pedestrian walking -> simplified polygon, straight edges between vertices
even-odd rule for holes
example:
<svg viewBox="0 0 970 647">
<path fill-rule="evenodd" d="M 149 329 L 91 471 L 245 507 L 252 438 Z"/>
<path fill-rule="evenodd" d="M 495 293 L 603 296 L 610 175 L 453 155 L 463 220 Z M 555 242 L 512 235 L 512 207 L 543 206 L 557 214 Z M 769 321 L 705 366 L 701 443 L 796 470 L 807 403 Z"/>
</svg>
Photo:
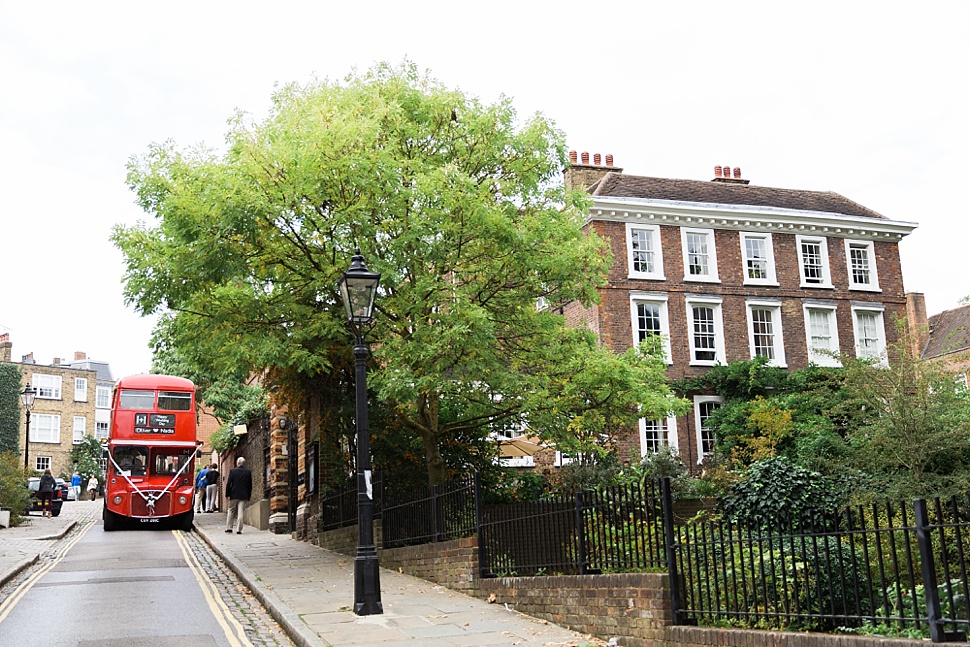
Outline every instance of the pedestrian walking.
<svg viewBox="0 0 970 647">
<path fill-rule="evenodd" d="M 236 466 L 230 470 L 226 485 L 226 496 L 228 500 L 227 525 L 225 532 L 231 534 L 234 524 L 238 535 L 242 533 L 244 511 L 252 493 L 252 475 L 250 470 L 245 467 L 245 457 L 239 457 L 236 461 Z"/>
<path fill-rule="evenodd" d="M 195 484 L 196 490 L 196 512 L 201 513 L 205 511 L 206 497 L 206 481 L 205 477 L 209 470 L 209 466 L 205 465 L 198 473 Z"/>
<path fill-rule="evenodd" d="M 72 477 L 71 483 L 71 487 L 72 499 L 76 501 L 80 501 L 80 495 L 82 478 L 78 471 L 75 471 Z"/>
<path fill-rule="evenodd" d="M 40 478 L 38 490 L 38 497 L 40 501 L 42 510 L 42 516 L 47 517 L 51 517 L 51 508 L 54 491 L 56 487 L 56 481 L 52 474 L 50 468 L 47 468 Z"/>
<path fill-rule="evenodd" d="M 206 475 L 206 512 L 215 512 L 217 509 L 217 502 L 219 474 L 216 463 L 212 463 Z"/>
<path fill-rule="evenodd" d="M 87 490 L 90 494 L 90 500 L 92 501 L 96 500 L 98 490 L 99 490 L 100 483 L 96 475 L 92 475 L 89 480 L 87 486 Z"/>
</svg>

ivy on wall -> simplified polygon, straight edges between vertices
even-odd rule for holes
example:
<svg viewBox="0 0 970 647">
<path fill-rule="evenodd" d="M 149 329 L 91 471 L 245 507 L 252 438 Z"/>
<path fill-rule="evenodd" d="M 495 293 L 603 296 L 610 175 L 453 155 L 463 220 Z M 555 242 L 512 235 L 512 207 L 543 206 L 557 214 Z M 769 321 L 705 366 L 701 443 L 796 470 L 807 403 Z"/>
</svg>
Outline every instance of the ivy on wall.
<svg viewBox="0 0 970 647">
<path fill-rule="evenodd" d="M 19 395 L 21 388 L 21 370 L 18 365 L 6 363 L 0 363 L 0 453 L 7 452 L 19 453 L 20 419 L 21 404 Z"/>
</svg>

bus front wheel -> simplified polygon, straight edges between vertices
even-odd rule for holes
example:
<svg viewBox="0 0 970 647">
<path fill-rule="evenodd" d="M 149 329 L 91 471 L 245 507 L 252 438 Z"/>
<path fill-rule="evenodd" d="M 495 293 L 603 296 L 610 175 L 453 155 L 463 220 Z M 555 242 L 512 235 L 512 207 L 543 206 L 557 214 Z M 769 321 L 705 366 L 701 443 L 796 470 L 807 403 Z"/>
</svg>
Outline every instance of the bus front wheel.
<svg viewBox="0 0 970 647">
<path fill-rule="evenodd" d="M 178 521 L 177 525 L 180 530 L 187 532 L 193 530 L 194 514 L 194 510 L 190 510 L 189 512 L 183 514 Z"/>
<path fill-rule="evenodd" d="M 103 521 L 104 531 L 112 531 L 117 530 L 120 524 L 120 519 L 118 515 L 107 509 L 106 504 L 103 510 Z"/>
</svg>

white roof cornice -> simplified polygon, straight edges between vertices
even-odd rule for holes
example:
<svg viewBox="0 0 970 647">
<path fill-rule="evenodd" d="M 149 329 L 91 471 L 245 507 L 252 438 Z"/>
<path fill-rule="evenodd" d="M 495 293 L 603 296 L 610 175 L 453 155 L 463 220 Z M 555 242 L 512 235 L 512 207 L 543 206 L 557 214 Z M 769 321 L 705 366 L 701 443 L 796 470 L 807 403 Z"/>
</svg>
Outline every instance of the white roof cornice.
<svg viewBox="0 0 970 647">
<path fill-rule="evenodd" d="M 918 225 L 914 223 L 878 218 L 845 215 L 836 213 L 758 206 L 706 203 L 638 198 L 593 196 L 593 205 L 586 219 L 677 226 L 688 226 L 723 229 L 821 235 L 897 241 L 912 232 Z"/>
</svg>

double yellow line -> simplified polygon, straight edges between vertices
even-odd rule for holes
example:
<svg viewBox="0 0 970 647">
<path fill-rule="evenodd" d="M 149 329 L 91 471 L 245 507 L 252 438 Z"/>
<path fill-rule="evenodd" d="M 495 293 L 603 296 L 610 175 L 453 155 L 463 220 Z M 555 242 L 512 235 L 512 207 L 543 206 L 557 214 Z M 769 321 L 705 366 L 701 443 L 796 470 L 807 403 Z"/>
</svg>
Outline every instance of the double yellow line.
<svg viewBox="0 0 970 647">
<path fill-rule="evenodd" d="M 252 643 L 248 639 L 242 626 L 232 613 L 219 594 L 215 586 L 209 578 L 205 576 L 201 565 L 188 545 L 181 531 L 175 529 L 174 534 L 188 566 L 199 584 L 208 605 L 215 618 L 222 628 L 227 639 L 232 647 L 252 647 Z"/>
<path fill-rule="evenodd" d="M 94 525 L 94 521 L 89 521 L 84 529 L 80 532 L 66 544 L 62 546 L 56 558 L 49 563 L 45 565 L 17 587 L 13 594 L 0 605 L 0 623 L 2 623 L 16 605 L 37 582 L 60 562 L 69 551 L 88 531 Z"/>
</svg>

